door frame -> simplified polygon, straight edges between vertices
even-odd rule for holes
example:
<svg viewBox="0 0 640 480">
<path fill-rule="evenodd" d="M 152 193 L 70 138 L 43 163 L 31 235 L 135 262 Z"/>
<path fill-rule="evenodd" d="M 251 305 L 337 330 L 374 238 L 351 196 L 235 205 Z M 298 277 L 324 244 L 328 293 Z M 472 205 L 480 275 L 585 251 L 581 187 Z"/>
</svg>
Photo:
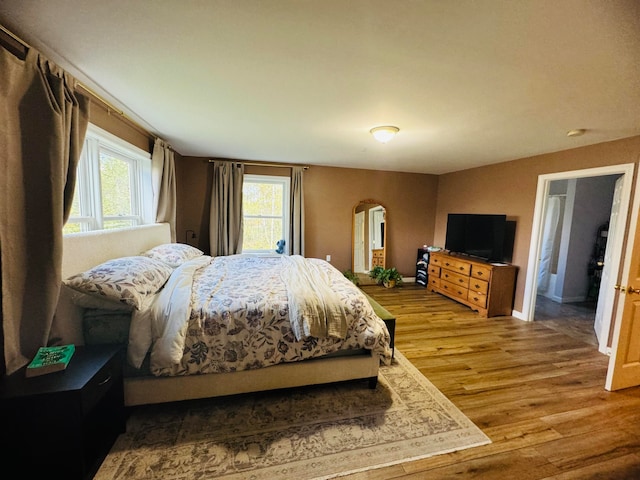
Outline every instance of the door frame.
<svg viewBox="0 0 640 480">
<path fill-rule="evenodd" d="M 537 291 L 537 278 L 540 254 L 542 243 L 544 216 L 546 208 L 550 182 L 558 180 L 582 178 L 620 174 L 624 176 L 621 201 L 620 216 L 624 221 L 618 222 L 617 231 L 614 237 L 618 239 L 612 257 L 614 268 L 620 269 L 622 261 L 622 248 L 629 234 L 627 227 L 627 221 L 631 207 L 631 193 L 633 188 L 635 163 L 628 163 L 601 167 L 539 175 L 538 180 L 535 205 L 533 217 L 531 237 L 521 320 L 533 321 L 534 315 Z M 617 273 L 613 271 L 609 278 L 610 285 L 602 285 L 601 288 L 613 288 L 619 276 L 619 269 Z M 634 215 L 638 208 L 635 203 L 632 208 Z"/>
</svg>

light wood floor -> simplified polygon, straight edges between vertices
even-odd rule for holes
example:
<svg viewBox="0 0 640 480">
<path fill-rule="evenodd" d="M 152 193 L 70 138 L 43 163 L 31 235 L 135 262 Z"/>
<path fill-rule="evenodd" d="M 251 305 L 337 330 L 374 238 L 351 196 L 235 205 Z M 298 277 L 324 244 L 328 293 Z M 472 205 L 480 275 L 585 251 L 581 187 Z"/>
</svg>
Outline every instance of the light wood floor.
<svg viewBox="0 0 640 480">
<path fill-rule="evenodd" d="M 465 307 L 412 283 L 395 289 L 367 285 L 362 288 L 396 316 L 396 347 L 493 441 L 488 445 L 344 477 L 349 480 L 374 479 L 510 479 L 525 480 L 548 479 L 640 479 L 640 387 L 609 393 L 604 388 L 608 359 L 590 342 L 584 324 L 568 321 L 564 330 L 560 320 L 526 322 L 510 317 L 484 319 Z"/>
</svg>

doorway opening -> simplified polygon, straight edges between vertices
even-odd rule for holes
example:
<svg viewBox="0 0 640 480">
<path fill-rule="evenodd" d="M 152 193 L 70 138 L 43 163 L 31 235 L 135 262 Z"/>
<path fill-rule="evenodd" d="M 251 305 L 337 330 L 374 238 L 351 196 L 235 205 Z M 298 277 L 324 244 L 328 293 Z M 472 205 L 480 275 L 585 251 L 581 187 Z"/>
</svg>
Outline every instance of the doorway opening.
<svg viewBox="0 0 640 480">
<path fill-rule="evenodd" d="M 614 286 L 619 275 L 627 214 L 630 206 L 634 164 L 621 165 L 545 175 L 539 176 L 523 311 L 525 320 L 547 321 L 549 326 L 596 345 L 602 353 L 610 353 L 613 318 Z"/>
</svg>

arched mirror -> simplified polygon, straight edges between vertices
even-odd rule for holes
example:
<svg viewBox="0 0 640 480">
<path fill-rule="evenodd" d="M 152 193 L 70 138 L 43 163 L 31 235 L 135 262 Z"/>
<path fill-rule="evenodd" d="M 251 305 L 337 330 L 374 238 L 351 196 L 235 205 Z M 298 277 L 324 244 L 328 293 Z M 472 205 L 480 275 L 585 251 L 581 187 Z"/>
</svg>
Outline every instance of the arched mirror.
<svg viewBox="0 0 640 480">
<path fill-rule="evenodd" d="M 386 217 L 386 210 L 384 206 L 375 200 L 361 200 L 353 209 L 352 228 L 352 271 L 355 273 L 367 273 L 374 267 L 378 265 L 385 268 L 386 250 L 386 233 L 388 229 L 388 223 Z"/>
</svg>

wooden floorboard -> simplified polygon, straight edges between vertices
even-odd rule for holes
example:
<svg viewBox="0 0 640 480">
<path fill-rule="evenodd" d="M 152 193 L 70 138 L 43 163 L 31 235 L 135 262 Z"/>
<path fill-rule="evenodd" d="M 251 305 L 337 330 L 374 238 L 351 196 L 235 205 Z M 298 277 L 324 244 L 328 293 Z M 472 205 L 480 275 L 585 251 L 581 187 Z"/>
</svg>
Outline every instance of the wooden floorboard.
<svg viewBox="0 0 640 480">
<path fill-rule="evenodd" d="M 546 308 L 538 321 L 526 322 L 510 317 L 482 318 L 465 306 L 413 284 L 406 284 L 393 290 L 369 284 L 361 287 L 396 317 L 395 345 L 430 381 L 491 438 L 492 444 L 342 477 L 351 480 L 398 479 L 503 479 L 536 480 L 610 479 L 615 480 L 640 479 L 640 387 L 609 393 L 604 388 L 608 357 L 598 352 L 592 329 L 593 323 L 583 316 L 555 318 L 553 308 Z"/>
</svg>

